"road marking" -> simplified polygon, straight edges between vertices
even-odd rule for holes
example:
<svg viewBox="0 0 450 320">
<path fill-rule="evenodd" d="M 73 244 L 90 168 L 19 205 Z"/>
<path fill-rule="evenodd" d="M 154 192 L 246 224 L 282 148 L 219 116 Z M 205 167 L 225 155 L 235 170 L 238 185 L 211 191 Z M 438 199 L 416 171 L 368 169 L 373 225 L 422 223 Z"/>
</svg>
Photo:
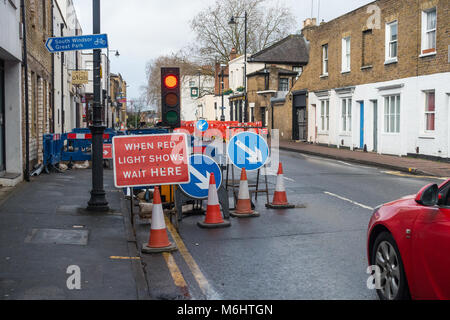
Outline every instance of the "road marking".
<svg viewBox="0 0 450 320">
<path fill-rule="evenodd" d="M 429 176 L 415 175 L 404 173 L 397 171 L 382 171 L 382 173 L 398 176 L 411 178 L 415 178 L 422 179 L 420 178 L 427 179 L 433 179 L 442 180 L 446 181 L 446 180 L 450 179 L 450 178 L 438 177 Z"/>
<path fill-rule="evenodd" d="M 220 296 L 212 287 L 209 283 L 206 278 L 201 271 L 198 265 L 193 258 L 189 252 L 180 236 L 171 223 L 167 217 L 165 217 L 167 228 L 176 244 L 180 253 L 185 261 L 204 295 L 206 296 L 206 299 L 213 300 L 221 300 Z"/>
<path fill-rule="evenodd" d="M 295 182 L 295 180 L 290 178 L 284 177 L 284 179 L 291 182 Z"/>
<path fill-rule="evenodd" d="M 110 259 L 117 260 L 140 260 L 140 257 L 127 257 L 115 256 L 111 256 Z"/>
<path fill-rule="evenodd" d="M 169 269 L 171 275 L 174 281 L 174 284 L 181 290 L 183 294 L 186 298 L 190 298 L 190 296 L 187 284 L 182 274 L 171 253 L 163 252 L 163 256 Z"/>
<path fill-rule="evenodd" d="M 371 207 L 370 207 L 352 200 L 335 194 L 328 192 L 323 192 L 326 194 L 331 196 L 342 200 L 345 201 L 349 202 L 353 204 L 372 211 L 375 209 Z"/>
</svg>

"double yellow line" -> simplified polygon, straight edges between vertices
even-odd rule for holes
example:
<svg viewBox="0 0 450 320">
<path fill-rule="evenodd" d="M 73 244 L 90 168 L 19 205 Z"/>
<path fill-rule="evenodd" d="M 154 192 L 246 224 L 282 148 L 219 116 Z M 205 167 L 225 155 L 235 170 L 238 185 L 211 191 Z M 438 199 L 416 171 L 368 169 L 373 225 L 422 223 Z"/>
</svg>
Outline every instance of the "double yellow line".
<svg viewBox="0 0 450 320">
<path fill-rule="evenodd" d="M 219 299 L 219 296 L 212 287 L 189 252 L 183 241 L 178 233 L 167 217 L 165 217 L 166 224 L 167 228 L 173 239 L 178 248 L 178 250 L 189 268 L 197 283 L 200 289 L 207 299 Z M 187 290 L 187 284 L 171 253 L 165 253 L 163 254 L 175 284 L 178 287 L 183 291 Z"/>
</svg>

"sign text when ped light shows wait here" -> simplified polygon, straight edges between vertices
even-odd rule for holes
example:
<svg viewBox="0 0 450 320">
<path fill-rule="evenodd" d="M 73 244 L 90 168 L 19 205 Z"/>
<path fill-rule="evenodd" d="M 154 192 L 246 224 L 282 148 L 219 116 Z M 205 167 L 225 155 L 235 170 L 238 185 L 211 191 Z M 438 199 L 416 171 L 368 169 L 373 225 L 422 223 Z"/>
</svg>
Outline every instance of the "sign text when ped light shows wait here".
<svg viewBox="0 0 450 320">
<path fill-rule="evenodd" d="M 180 133 L 172 134 L 132 136 L 121 136 L 113 138 L 114 179 L 116 188 L 129 187 L 180 184 L 190 182 L 189 165 L 189 152 L 187 140 L 187 135 Z"/>
</svg>

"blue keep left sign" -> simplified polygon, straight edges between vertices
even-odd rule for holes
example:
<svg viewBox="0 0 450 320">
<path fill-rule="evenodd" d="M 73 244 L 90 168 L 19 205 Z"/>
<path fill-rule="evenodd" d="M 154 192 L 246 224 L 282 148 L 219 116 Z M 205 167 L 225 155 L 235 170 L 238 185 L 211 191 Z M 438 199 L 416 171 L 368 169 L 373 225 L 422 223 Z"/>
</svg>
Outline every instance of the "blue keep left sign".
<svg viewBox="0 0 450 320">
<path fill-rule="evenodd" d="M 230 160 L 237 168 L 242 169 L 244 168 L 248 171 L 258 170 L 266 164 L 269 158 L 269 148 L 265 139 L 261 136 L 252 132 L 242 132 L 237 134 L 231 138 L 228 144 L 227 149 L 228 156 Z"/>
<path fill-rule="evenodd" d="M 208 130 L 209 126 L 208 122 L 205 120 L 199 120 L 196 125 L 197 129 L 201 132 L 204 132 Z"/>
<path fill-rule="evenodd" d="M 219 189 L 222 183 L 222 173 L 220 168 L 218 164 L 210 157 L 200 154 L 195 154 L 190 156 L 190 167 L 189 165 L 190 177 L 191 179 L 189 184 L 183 184 L 179 186 L 184 193 L 192 198 L 202 200 L 208 198 L 209 187 L 210 177 L 211 173 L 214 173 L 216 185 L 216 188 Z"/>
</svg>

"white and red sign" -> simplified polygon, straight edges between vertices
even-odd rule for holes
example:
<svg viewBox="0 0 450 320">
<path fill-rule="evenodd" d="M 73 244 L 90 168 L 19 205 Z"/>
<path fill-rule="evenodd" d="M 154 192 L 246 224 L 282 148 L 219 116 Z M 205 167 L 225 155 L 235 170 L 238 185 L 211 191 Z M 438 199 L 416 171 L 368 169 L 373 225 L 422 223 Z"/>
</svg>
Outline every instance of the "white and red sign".
<svg viewBox="0 0 450 320">
<path fill-rule="evenodd" d="M 152 135 L 118 136 L 113 138 L 114 181 L 116 188 L 160 185 L 186 184 L 190 182 L 189 161 L 189 152 L 187 135 L 183 133 L 174 133 L 172 134 Z"/>
<path fill-rule="evenodd" d="M 112 144 L 103 144 L 103 159 L 107 160 L 112 159 L 113 159 L 112 152 Z"/>
</svg>

